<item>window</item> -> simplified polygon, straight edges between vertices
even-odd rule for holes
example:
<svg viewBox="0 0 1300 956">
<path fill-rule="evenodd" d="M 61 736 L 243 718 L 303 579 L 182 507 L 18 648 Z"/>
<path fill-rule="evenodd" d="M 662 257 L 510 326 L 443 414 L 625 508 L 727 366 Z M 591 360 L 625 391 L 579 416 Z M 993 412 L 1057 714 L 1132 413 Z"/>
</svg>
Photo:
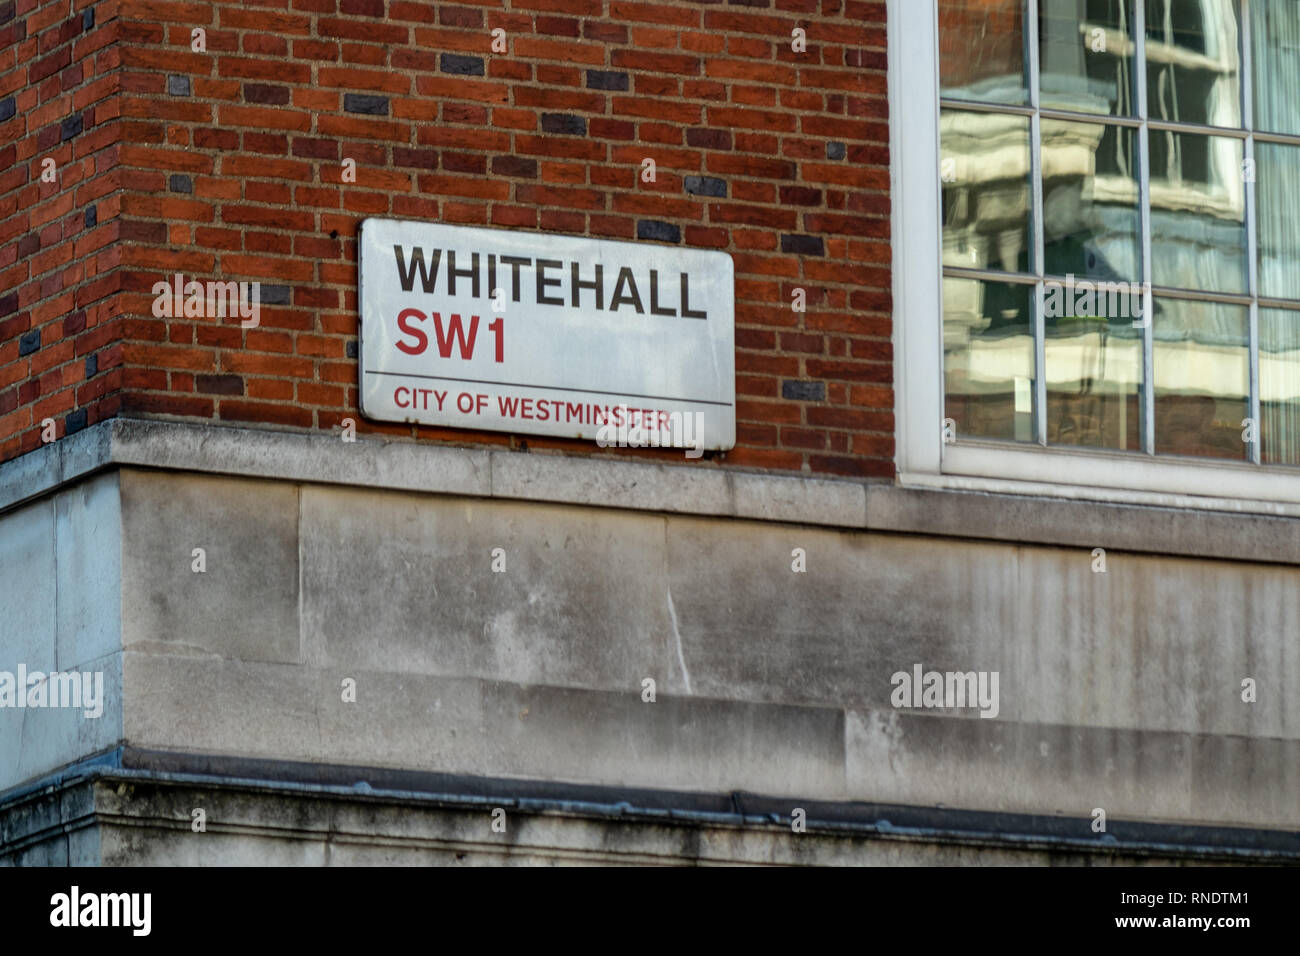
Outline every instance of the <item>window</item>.
<svg viewBox="0 0 1300 956">
<path fill-rule="evenodd" d="M 891 94 L 894 98 L 896 309 L 899 334 L 900 472 L 971 476 L 1300 502 L 1300 2 L 1285 0 L 899 0 L 891 5 Z M 936 130 L 915 121 L 927 95 Z M 940 386 L 937 400 L 926 396 L 918 376 Z M 937 168 L 937 183 L 922 184 L 918 171 Z M 926 267 L 938 290 L 924 291 Z"/>
</svg>

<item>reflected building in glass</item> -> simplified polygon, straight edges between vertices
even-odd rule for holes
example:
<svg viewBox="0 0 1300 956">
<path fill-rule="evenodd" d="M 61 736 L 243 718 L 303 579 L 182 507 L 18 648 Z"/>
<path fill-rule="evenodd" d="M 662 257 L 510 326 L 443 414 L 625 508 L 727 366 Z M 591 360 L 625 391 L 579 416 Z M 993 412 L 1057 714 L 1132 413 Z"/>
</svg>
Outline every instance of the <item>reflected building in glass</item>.
<svg viewBox="0 0 1300 956">
<path fill-rule="evenodd" d="M 1146 0 L 1139 9 L 1123 0 L 1038 0 L 1032 11 L 1020 0 L 950 0 L 941 3 L 941 156 L 944 286 L 945 415 L 955 421 L 958 436 L 1181 455 L 1300 464 L 1300 312 L 1259 306 L 1260 298 L 1300 300 L 1300 227 L 1286 211 L 1300 194 L 1300 146 L 1286 143 L 1300 125 L 1300 3 L 1252 2 L 1256 34 L 1246 34 L 1238 0 Z M 1115 309 L 1090 289 L 1153 287 L 1138 315 Z M 1243 439 L 1256 399 L 1263 446 Z M 1253 56 L 1252 84 L 1242 73 L 1247 39 Z M 1061 288 L 1080 290 L 1059 307 Z"/>
</svg>

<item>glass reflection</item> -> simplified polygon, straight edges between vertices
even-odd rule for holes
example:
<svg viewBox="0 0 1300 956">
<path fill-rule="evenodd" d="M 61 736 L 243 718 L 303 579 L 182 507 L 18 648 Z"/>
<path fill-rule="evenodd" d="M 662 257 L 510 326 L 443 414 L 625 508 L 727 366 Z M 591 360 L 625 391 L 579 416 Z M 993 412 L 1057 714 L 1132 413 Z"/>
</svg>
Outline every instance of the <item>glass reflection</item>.
<svg viewBox="0 0 1300 956">
<path fill-rule="evenodd" d="M 1241 460 L 1248 459 L 1248 446 L 1243 440 L 1243 421 L 1248 415 L 1249 356 L 1248 351 L 1249 309 L 1244 306 L 1157 298 L 1153 317 L 1155 405 L 1155 445 L 1157 453 L 1214 457 Z"/>
<path fill-rule="evenodd" d="M 1132 13 L 1132 0 L 1039 0 L 1040 102 L 1043 107 L 1109 115 L 1135 115 L 1133 96 L 1133 43 L 1129 23 Z"/>
<path fill-rule="evenodd" d="M 1147 105 L 1150 119 L 1238 128 L 1241 124 L 1239 0 L 1146 0 Z"/>
<path fill-rule="evenodd" d="M 1300 148 L 1257 141 L 1255 151 L 1256 160 L 1258 229 L 1258 278 L 1260 294 L 1265 297 L 1300 299 L 1300 218 L 1297 214 L 1296 203 L 1300 196 Z"/>
<path fill-rule="evenodd" d="M 1032 286 L 945 277 L 944 282 L 944 326 L 945 417 L 955 421 L 957 436 L 1033 441 L 1034 347 L 1030 308 Z"/>
<path fill-rule="evenodd" d="M 1136 281 L 1141 278 L 1139 193 L 1135 164 L 1135 130 L 1086 122 L 1068 122 L 1044 119 L 1041 124 L 1045 271 L 1052 275 L 1069 275 Z"/>
<path fill-rule="evenodd" d="M 1254 84 L 1252 92 L 1255 117 L 1255 128 L 1280 133 L 1300 134 L 1300 5 L 1294 0 L 1253 0 L 1250 5 Z"/>
<path fill-rule="evenodd" d="M 1264 464 L 1300 465 L 1300 312 L 1276 309 L 1259 309 L 1260 354 L 1261 455 Z"/>
<path fill-rule="evenodd" d="M 1226 293 L 1244 293 L 1247 289 L 1247 248 L 1244 222 L 1245 188 L 1243 172 L 1244 144 L 1236 138 L 1177 132 L 1149 131 L 1152 281 L 1154 285 Z"/>
<path fill-rule="evenodd" d="M 1143 346 L 1141 329 L 1132 324 L 1143 312 L 1142 288 L 1138 283 L 1049 282 L 1044 291 L 1045 365 L 1047 400 L 1047 440 L 1052 443 L 1118 449 L 1141 450 L 1139 391 L 1142 383 Z"/>
<path fill-rule="evenodd" d="M 943 263 L 947 266 L 1023 272 L 1031 270 L 1030 197 L 1030 119 L 1013 115 L 943 110 L 940 117 L 943 230 Z"/>
<path fill-rule="evenodd" d="M 985 102 L 1023 105 L 1028 102 L 1027 85 L 1025 75 L 1023 0 L 938 0 L 940 55 L 940 94 L 944 97 Z"/>
</svg>

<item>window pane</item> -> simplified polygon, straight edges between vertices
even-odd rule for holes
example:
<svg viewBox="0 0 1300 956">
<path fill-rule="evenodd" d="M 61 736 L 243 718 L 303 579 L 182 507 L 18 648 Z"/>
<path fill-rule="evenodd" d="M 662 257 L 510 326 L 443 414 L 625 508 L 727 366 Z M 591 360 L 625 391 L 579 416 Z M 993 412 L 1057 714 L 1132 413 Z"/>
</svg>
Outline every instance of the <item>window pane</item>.
<svg viewBox="0 0 1300 956">
<path fill-rule="evenodd" d="M 1146 0 L 1146 26 L 1147 90 L 1148 112 L 1151 119 L 1239 128 L 1241 123 L 1239 0 Z"/>
<path fill-rule="evenodd" d="M 1262 461 L 1267 464 L 1300 465 L 1300 312 L 1274 309 L 1259 309 Z"/>
<path fill-rule="evenodd" d="M 940 120 L 944 266 L 1027 272 L 1030 267 L 1030 121 L 1024 116 L 944 110 Z"/>
<path fill-rule="evenodd" d="M 1132 324 L 1140 320 L 1144 306 L 1142 288 L 1138 283 L 1049 282 L 1044 289 L 1044 312 L 1048 442 L 1061 444 L 1141 450 L 1139 392 L 1142 380 L 1142 330 Z"/>
<path fill-rule="evenodd" d="M 1050 275 L 1070 275 L 1134 281 L 1141 279 L 1139 193 L 1136 175 L 1135 130 L 1086 122 L 1067 122 L 1044 119 L 1041 124 L 1044 208 L 1045 270 Z"/>
<path fill-rule="evenodd" d="M 1253 96 L 1256 128 L 1275 132 L 1300 134 L 1300 5 L 1294 0 L 1252 0 L 1251 4 L 1254 87 Z"/>
<path fill-rule="evenodd" d="M 1133 99 L 1133 45 L 1129 23 L 1132 7 L 1130 0 L 1038 0 L 1039 6 L 1041 103 L 1042 107 L 1112 115 L 1135 115 Z"/>
<path fill-rule="evenodd" d="M 1204 456 L 1246 460 L 1249 446 L 1242 440 L 1243 421 L 1248 415 L 1249 358 L 1248 353 L 1249 310 L 1246 306 L 1157 298 L 1153 317 L 1155 400 L 1155 443 L 1157 453 Z"/>
<path fill-rule="evenodd" d="M 1024 49 L 1023 0 L 939 0 L 938 8 L 940 43 L 940 96 L 961 99 L 1022 105 L 1028 102 Z"/>
<path fill-rule="evenodd" d="M 954 419 L 958 436 L 1033 441 L 1034 349 L 1031 313 L 1032 286 L 952 278 L 943 279 L 944 307 L 945 417 Z"/>
<path fill-rule="evenodd" d="M 1243 172 L 1244 142 L 1230 137 L 1153 130 L 1149 131 L 1151 184 L 1152 284 L 1225 293 L 1242 293 L 1247 290 L 1246 239 L 1244 224 L 1245 189 Z"/>
<path fill-rule="evenodd" d="M 1260 294 L 1267 297 L 1300 299 L 1300 218 L 1297 214 L 1297 203 L 1300 199 L 1300 148 L 1256 141 L 1256 163 L 1258 226 L 1258 278 Z"/>
</svg>

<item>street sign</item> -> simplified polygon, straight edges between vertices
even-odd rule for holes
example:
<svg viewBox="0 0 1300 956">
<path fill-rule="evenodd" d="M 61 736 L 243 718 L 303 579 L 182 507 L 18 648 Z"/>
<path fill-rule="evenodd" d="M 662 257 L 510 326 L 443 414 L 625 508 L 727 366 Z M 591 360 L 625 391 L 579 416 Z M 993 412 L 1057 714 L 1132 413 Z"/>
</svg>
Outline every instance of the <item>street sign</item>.
<svg viewBox="0 0 1300 956">
<path fill-rule="evenodd" d="M 656 445 L 702 449 L 730 449 L 735 443 L 733 262 L 727 253 L 537 233 L 371 218 L 360 224 L 360 410 L 368 419 L 598 440 L 600 444 Z"/>
</svg>

